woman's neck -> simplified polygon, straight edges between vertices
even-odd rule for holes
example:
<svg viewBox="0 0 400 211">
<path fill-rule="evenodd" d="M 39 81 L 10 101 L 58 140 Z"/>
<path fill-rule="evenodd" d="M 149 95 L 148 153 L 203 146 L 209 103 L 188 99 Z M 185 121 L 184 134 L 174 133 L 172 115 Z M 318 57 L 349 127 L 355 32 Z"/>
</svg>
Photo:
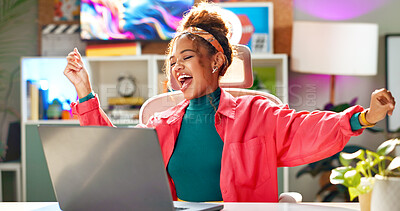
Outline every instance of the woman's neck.
<svg viewBox="0 0 400 211">
<path fill-rule="evenodd" d="M 218 86 L 213 92 L 197 98 L 191 99 L 190 102 L 189 107 L 194 108 L 208 106 L 214 106 L 219 104 L 220 94 L 221 94 L 221 90 Z"/>
</svg>

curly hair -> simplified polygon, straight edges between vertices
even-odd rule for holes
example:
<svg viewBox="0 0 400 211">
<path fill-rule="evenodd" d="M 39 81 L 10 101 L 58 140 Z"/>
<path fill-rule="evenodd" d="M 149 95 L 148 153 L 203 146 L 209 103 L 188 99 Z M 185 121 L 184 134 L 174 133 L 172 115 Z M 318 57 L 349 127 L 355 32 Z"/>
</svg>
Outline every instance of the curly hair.
<svg viewBox="0 0 400 211">
<path fill-rule="evenodd" d="M 217 49 L 202 37 L 185 32 L 189 27 L 197 27 L 202 29 L 208 32 L 214 36 L 223 48 L 226 59 L 225 65 L 220 67 L 220 76 L 224 75 L 227 69 L 231 65 L 234 50 L 229 42 L 228 37 L 231 33 L 230 28 L 227 22 L 225 22 L 221 15 L 221 8 L 211 3 L 205 1 L 198 4 L 192 7 L 190 11 L 184 15 L 177 30 L 176 36 L 170 41 L 166 54 L 168 55 L 168 59 L 171 55 L 173 47 L 177 39 L 184 35 L 193 41 L 194 47 L 198 49 L 201 46 L 206 48 L 209 56 L 211 56 L 217 53 Z M 167 59 L 165 63 L 166 71 L 167 76 L 169 76 L 169 72 L 168 68 L 170 64 L 169 60 Z"/>
</svg>

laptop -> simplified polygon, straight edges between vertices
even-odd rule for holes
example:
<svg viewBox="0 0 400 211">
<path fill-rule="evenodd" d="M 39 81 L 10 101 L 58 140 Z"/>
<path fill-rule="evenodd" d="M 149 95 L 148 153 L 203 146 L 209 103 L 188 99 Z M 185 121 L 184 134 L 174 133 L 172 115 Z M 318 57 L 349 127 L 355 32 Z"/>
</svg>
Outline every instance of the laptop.
<svg viewBox="0 0 400 211">
<path fill-rule="evenodd" d="M 38 125 L 38 128 L 50 176 L 60 209 L 65 211 L 76 210 L 138 210 L 142 211 L 151 210 L 183 210 L 187 211 L 198 210 L 221 210 L 224 205 L 212 203 L 180 202 L 173 202 L 157 135 L 155 129 L 141 128 L 120 128 L 93 126 L 85 126 Z"/>
</svg>

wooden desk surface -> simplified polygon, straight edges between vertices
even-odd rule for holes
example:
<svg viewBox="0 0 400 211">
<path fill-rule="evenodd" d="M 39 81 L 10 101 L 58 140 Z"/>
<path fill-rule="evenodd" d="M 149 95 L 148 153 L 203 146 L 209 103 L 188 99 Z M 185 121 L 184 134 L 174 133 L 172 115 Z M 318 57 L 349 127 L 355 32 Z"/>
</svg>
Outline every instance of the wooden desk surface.
<svg viewBox="0 0 400 211">
<path fill-rule="evenodd" d="M 245 210 L 260 211 L 305 211 L 315 210 L 340 211 L 357 211 L 361 209 L 358 203 L 302 203 L 298 204 L 276 203 L 223 203 L 224 207 L 223 211 L 241 211 Z M 0 211 L 29 211 L 38 210 L 53 211 L 60 210 L 56 209 L 49 209 L 45 207 L 53 207 L 58 202 L 0 202 Z"/>
</svg>

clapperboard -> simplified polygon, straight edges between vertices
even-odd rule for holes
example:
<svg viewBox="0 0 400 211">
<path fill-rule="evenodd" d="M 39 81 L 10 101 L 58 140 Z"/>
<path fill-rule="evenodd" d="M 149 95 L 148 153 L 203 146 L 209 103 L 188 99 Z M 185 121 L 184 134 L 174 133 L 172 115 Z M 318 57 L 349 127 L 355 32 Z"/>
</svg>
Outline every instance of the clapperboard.
<svg viewBox="0 0 400 211">
<path fill-rule="evenodd" d="M 41 35 L 41 56 L 66 56 L 70 52 L 76 47 L 80 50 L 81 54 L 85 52 L 86 44 L 81 40 L 80 35 L 80 28 L 79 24 L 49 24 L 42 27 Z"/>
</svg>

